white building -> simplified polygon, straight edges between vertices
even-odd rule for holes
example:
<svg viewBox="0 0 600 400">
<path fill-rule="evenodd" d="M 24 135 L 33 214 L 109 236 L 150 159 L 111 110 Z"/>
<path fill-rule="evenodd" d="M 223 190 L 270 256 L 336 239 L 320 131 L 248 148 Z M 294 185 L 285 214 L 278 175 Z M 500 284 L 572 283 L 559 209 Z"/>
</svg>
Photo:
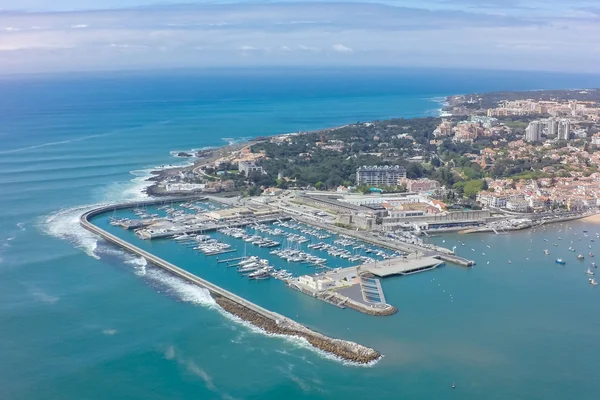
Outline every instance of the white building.
<svg viewBox="0 0 600 400">
<path fill-rule="evenodd" d="M 527 212 L 529 207 L 529 206 L 528 202 L 523 198 L 525 197 L 517 196 L 511 196 L 507 201 L 506 205 L 506 209 L 511 211 L 518 212 Z"/>
<path fill-rule="evenodd" d="M 240 161 L 238 164 L 238 170 L 246 176 L 254 172 L 264 173 L 263 167 L 261 166 L 257 166 L 255 163 L 251 162 L 244 161 Z"/>
<path fill-rule="evenodd" d="M 547 120 L 546 119 L 546 124 L 547 134 L 550 136 L 557 136 L 558 134 L 558 120 L 554 119 L 555 118 L 551 118 Z"/>
<path fill-rule="evenodd" d="M 358 168 L 356 172 L 356 181 L 357 185 L 380 186 L 397 186 L 399 179 L 406 178 L 406 169 L 402 166 L 395 165 L 397 166 L 363 166 Z"/>
<path fill-rule="evenodd" d="M 559 121 L 558 126 L 558 139 L 561 140 L 569 140 L 570 136 L 571 127 L 570 126 L 570 121 L 565 119 Z"/>
<path fill-rule="evenodd" d="M 335 286 L 334 280 L 328 277 L 318 277 L 310 275 L 305 275 L 298 278 L 298 283 L 312 290 L 319 291 L 325 290 L 331 288 Z"/>
<path fill-rule="evenodd" d="M 593 135 L 591 139 L 591 141 L 592 145 L 600 146 L 600 133 L 596 133 L 598 134 Z"/>
<path fill-rule="evenodd" d="M 533 121 L 527 126 L 525 136 L 525 141 L 530 142 L 536 142 L 541 141 L 543 126 L 543 124 L 539 121 Z"/>
</svg>

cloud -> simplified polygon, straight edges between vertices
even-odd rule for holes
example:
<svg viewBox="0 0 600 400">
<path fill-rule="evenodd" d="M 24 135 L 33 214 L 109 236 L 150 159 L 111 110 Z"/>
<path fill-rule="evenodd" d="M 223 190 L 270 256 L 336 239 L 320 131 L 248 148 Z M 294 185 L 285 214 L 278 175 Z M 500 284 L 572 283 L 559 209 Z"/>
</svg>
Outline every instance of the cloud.
<svg viewBox="0 0 600 400">
<path fill-rule="evenodd" d="M 556 18 L 547 18 L 552 5 L 544 0 L 540 9 L 526 9 L 524 1 L 514 0 L 502 3 L 498 0 L 460 0 L 456 3 L 437 0 L 408 0 L 397 3 L 404 6 L 368 3 L 296 3 L 251 3 L 173 6 L 97 11 L 26 13 L 22 12 L 0 13 L 0 72 L 44 72 L 51 71 L 271 65 L 365 65 L 574 70 L 587 69 L 592 72 L 600 62 L 600 26 L 592 8 L 564 11 Z M 471 9 L 476 4 L 494 6 L 493 12 L 483 8 Z M 569 2 L 572 7 L 585 5 L 583 1 Z M 348 57 L 358 53 L 362 57 Z"/>
<path fill-rule="evenodd" d="M 348 54 L 353 53 L 353 49 L 349 47 L 345 46 L 341 44 L 336 44 L 332 45 L 332 47 L 333 50 L 339 53 L 344 53 Z"/>
</svg>

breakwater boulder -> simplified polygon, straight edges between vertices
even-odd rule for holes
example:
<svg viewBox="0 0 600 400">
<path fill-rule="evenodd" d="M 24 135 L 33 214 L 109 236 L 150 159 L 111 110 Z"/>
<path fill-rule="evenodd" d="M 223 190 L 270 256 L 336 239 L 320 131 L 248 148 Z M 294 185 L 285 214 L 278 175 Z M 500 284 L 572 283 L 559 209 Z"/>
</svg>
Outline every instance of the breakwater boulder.
<svg viewBox="0 0 600 400">
<path fill-rule="evenodd" d="M 381 357 L 380 353 L 373 349 L 353 342 L 332 338 L 325 336 L 289 319 L 285 318 L 278 320 L 262 314 L 232 300 L 224 297 L 217 294 L 213 294 L 215 301 L 226 311 L 264 330 L 269 333 L 301 337 L 305 339 L 314 347 L 348 361 L 360 364 L 367 364 L 377 360 Z"/>
</svg>

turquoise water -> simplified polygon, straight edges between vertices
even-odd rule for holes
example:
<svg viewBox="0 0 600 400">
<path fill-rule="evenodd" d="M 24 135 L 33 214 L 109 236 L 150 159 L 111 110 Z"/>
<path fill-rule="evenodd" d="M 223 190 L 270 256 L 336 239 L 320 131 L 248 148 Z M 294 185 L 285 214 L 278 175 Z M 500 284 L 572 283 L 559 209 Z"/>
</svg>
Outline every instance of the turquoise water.
<svg viewBox="0 0 600 400">
<path fill-rule="evenodd" d="M 176 399 L 381 398 L 539 399 L 596 398 L 594 371 L 598 359 L 599 291 L 588 284 L 584 271 L 589 261 L 579 262 L 567 249 L 572 239 L 578 252 L 599 252 L 600 240 L 587 243 L 600 228 L 582 221 L 548 227 L 546 232 L 520 232 L 509 235 L 445 235 L 446 245 L 464 241 L 457 251 L 479 262 L 473 270 L 450 266 L 410 277 L 386 279 L 383 284 L 387 299 L 400 313 L 388 318 L 369 317 L 350 310 L 341 310 L 279 286 L 260 292 L 260 282 L 247 282 L 235 274 L 224 275 L 216 268 L 165 247 L 152 250 L 211 275 L 242 294 L 251 292 L 265 307 L 284 312 L 323 332 L 373 346 L 386 356 L 372 367 L 352 367 L 313 351 L 300 341 L 267 336 L 220 312 L 204 292 L 148 267 L 144 275 L 136 259 L 88 234 L 78 226 L 78 216 L 91 205 L 141 197 L 139 192 L 150 169 L 159 165 L 183 162 L 170 156 L 169 151 L 214 146 L 252 136 L 312 129 L 351 122 L 398 116 L 434 115 L 439 107 L 436 97 L 472 91 L 600 86 L 600 77 L 467 71 L 341 70 L 229 71 L 144 74 L 12 77 L 0 78 L 0 184 L 3 190 L 0 202 L 0 399 L 130 398 L 135 399 Z M 559 256 L 568 260 L 564 267 L 553 262 Z M 559 247 L 550 246 L 556 236 L 563 237 Z M 591 237 L 579 240 L 586 228 Z M 553 253 L 545 257 L 544 247 Z"/>
</svg>

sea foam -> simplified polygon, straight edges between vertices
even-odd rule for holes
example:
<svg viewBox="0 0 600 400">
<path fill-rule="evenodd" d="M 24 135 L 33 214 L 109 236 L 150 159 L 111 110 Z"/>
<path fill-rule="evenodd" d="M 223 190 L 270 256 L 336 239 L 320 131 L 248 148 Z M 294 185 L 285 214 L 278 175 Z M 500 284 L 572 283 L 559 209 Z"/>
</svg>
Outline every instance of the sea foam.
<svg viewBox="0 0 600 400">
<path fill-rule="evenodd" d="M 85 205 L 83 206 L 73 207 L 60 210 L 42 219 L 40 228 L 48 235 L 71 242 L 78 248 L 82 249 L 85 253 L 94 258 L 99 259 L 99 257 L 96 253 L 99 237 L 85 229 L 80 224 L 80 218 L 83 214 L 100 205 Z"/>
</svg>

